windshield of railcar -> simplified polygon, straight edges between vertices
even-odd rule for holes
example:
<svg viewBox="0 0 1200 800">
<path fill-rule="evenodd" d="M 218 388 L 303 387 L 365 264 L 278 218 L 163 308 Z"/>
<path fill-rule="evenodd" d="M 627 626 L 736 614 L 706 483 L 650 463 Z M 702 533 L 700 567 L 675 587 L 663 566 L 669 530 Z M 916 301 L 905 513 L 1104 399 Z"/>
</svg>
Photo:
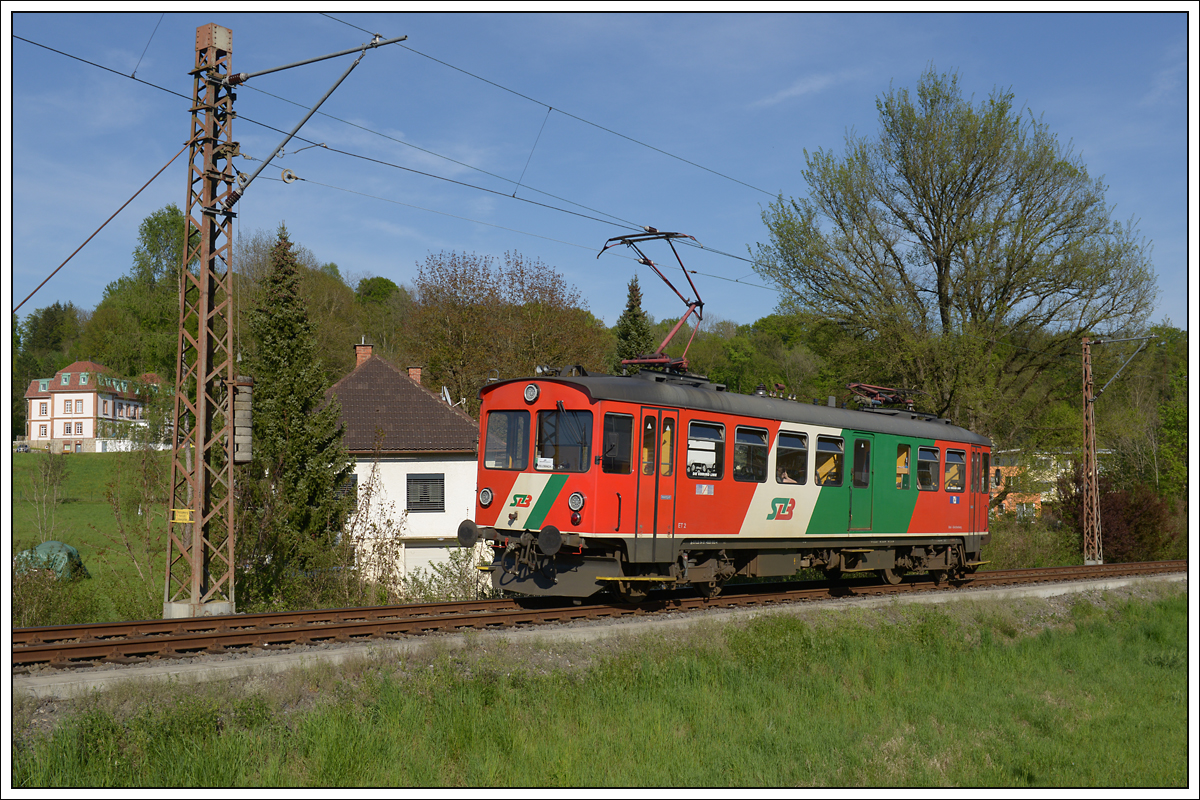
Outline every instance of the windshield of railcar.
<svg viewBox="0 0 1200 800">
<path fill-rule="evenodd" d="M 485 467 L 491 469 L 524 470 L 528 465 L 530 417 L 528 411 L 520 410 L 504 411 L 490 411 L 487 418 L 487 428 L 484 461 Z"/>
<path fill-rule="evenodd" d="M 536 458 L 535 469 L 574 472 L 588 471 L 590 461 L 593 414 L 589 411 L 546 410 L 538 412 Z"/>
</svg>

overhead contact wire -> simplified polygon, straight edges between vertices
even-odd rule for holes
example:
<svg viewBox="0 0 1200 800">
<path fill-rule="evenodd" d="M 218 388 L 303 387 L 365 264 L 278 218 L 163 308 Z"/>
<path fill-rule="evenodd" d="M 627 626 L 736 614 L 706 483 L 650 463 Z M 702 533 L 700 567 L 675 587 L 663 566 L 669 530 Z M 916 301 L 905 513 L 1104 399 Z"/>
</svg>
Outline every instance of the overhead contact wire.
<svg viewBox="0 0 1200 800">
<path fill-rule="evenodd" d="M 772 197 L 777 197 L 776 193 L 768 192 L 757 187 L 636 139 L 560 109 L 554 109 L 548 104 L 436 58 L 401 43 L 402 48 L 502 90 L 539 105 L 545 106 L 549 111 L 556 110 L 561 114 L 664 155 Z M 325 13 L 319 12 L 324 16 L 364 32 L 370 32 Z"/>
<path fill-rule="evenodd" d="M 12 310 L 14 314 L 59 271 L 110 222 L 164 171 L 181 154 L 190 147 L 190 141 L 179 151 L 152 177 L 139 189 L 119 208 L 86 240 L 53 271 L 23 300 Z"/>
</svg>

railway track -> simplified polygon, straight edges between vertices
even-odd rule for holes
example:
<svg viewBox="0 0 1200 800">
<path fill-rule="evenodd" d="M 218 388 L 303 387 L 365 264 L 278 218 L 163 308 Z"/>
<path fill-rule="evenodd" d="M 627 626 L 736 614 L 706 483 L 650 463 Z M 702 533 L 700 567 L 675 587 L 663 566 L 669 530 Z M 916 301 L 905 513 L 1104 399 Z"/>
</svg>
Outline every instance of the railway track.
<svg viewBox="0 0 1200 800">
<path fill-rule="evenodd" d="M 566 602 L 548 598 L 514 600 L 506 598 L 444 603 L 238 615 L 13 629 L 12 652 L 14 672 L 44 665 L 60 668 L 95 666 L 100 663 L 133 664 L 153 659 L 183 658 L 248 650 L 267 650 L 331 642 L 343 643 L 473 629 L 482 630 L 717 608 L 768 606 L 775 604 L 936 591 L 1144 575 L 1186 571 L 1187 561 L 1175 561 L 981 572 L 964 581 L 938 584 L 925 575 L 910 576 L 896 586 L 870 580 L 730 585 L 716 598 L 707 599 L 681 591 L 661 593 L 638 605 L 600 601 Z"/>
</svg>

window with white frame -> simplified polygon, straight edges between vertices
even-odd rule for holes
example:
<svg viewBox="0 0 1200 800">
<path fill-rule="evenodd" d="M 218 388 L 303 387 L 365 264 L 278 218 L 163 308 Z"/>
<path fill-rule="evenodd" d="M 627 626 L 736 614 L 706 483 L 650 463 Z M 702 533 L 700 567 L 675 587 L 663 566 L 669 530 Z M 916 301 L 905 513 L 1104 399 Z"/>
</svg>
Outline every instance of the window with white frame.
<svg viewBox="0 0 1200 800">
<path fill-rule="evenodd" d="M 44 402 L 40 403 L 39 414 L 41 416 L 46 416 L 48 413 L 48 403 Z"/>
<path fill-rule="evenodd" d="M 83 423 L 78 421 L 75 425 L 75 435 L 83 435 Z"/>
<path fill-rule="evenodd" d="M 71 414 L 73 405 L 71 400 L 64 400 L 64 414 Z"/>
<path fill-rule="evenodd" d="M 64 423 L 64 427 L 63 434 L 65 436 L 71 436 L 71 422 L 66 422 L 68 423 Z"/>
<path fill-rule="evenodd" d="M 39 425 L 39 436 L 44 439 L 47 435 L 47 425 Z"/>
<path fill-rule="evenodd" d="M 84 403 L 85 402 L 81 399 L 75 401 L 75 414 L 82 414 L 84 410 L 83 407 Z"/>
</svg>

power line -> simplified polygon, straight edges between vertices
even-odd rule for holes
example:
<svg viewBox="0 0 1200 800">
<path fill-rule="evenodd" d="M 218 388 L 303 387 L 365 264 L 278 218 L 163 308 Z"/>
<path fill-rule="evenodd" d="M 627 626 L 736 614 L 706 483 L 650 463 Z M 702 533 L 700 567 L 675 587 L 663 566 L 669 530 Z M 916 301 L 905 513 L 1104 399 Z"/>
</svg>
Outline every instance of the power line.
<svg viewBox="0 0 1200 800">
<path fill-rule="evenodd" d="M 548 204 L 542 203 L 526 198 L 513 198 L 508 194 L 492 189 L 423 171 L 332 147 L 326 146 L 324 149 L 354 158 L 360 159 L 431 178 L 493 194 L 550 209 L 577 216 L 606 224 L 612 224 L 610 221 L 590 216 Z M 111 68 L 19 36 L 15 35 L 13 37 L 50 51 L 112 73 L 126 79 L 130 79 L 186 100 L 192 100 L 188 96 L 143 80 L 129 76 Z M 285 131 L 247 116 L 239 114 L 237 119 L 242 120 L 279 133 L 286 133 Z M 640 229 L 641 226 L 611 214 L 593 209 L 589 209 L 618 221 L 633 229 Z M 297 134 L 295 138 L 310 144 L 318 144 Z M 587 207 L 569 200 L 556 198 L 583 208 Z M 498 176 L 493 176 L 512 183 L 511 179 L 505 179 Z"/>
<path fill-rule="evenodd" d="M 519 185 L 519 181 L 513 180 L 481 168 L 449 157 L 364 126 L 318 110 L 317 114 L 389 140 L 446 161 L 514 185 Z M 610 218 L 635 229 L 641 227 L 635 223 L 608 212 L 602 211 L 545 191 L 532 186 L 523 187 L 537 193 Z M 250 89 L 273 98 L 306 109 L 302 104 L 247 84 L 243 84 L 244 88 Z M 450 180 L 419 171 L 420 174 L 445 180 Z"/>
<path fill-rule="evenodd" d="M 160 16 L 160 18 L 150 36 L 144 49 L 134 69 L 131 74 L 131 78 L 136 75 L 136 70 L 140 65 L 141 61 L 148 50 L 148 48 L 154 37 L 165 15 L 164 11 Z"/>
<path fill-rule="evenodd" d="M 514 199 L 519 201 L 551 210 L 557 211 L 593 221 L 599 222 L 608 225 L 613 223 L 609 220 L 616 220 L 634 230 L 642 230 L 640 225 L 605 212 L 588 209 L 611 218 L 607 220 L 544 203 L 527 198 L 515 197 L 493 189 L 437 175 L 412 168 L 344 150 L 326 145 L 324 149 L 354 158 L 432 178 L 468 188 L 474 189 L 510 199 Z M 190 101 L 190 97 L 174 91 L 120 72 L 103 65 L 45 45 L 14 34 L 14 38 L 42 48 L 66 57 L 112 73 L 126 79 L 130 79 L 159 90 Z M 764 289 L 770 291 L 778 291 L 778 289 L 718 275 L 691 270 L 692 273 L 741 285 Z M 248 122 L 278 133 L 284 133 L 283 130 L 244 115 L 239 114 L 238 119 Z M 749 260 L 735 255 L 694 243 L 688 242 L 690 246 L 735 259 L 749 262 Z M 528 187 L 540 193 L 586 209 L 587 207 L 569 200 L 568 200 Z M 559 241 L 542 236 L 512 229 L 507 230 L 553 241 Z M 359 125 L 342 120 L 337 120 L 374 133 L 378 133 Z M 560 243 L 591 250 L 591 247 L 565 242 Z M 317 144 L 297 134 L 295 138 L 310 144 Z M 467 220 L 494 227 L 505 229 L 501 226 L 481 222 L 474 220 Z M 286 102 L 292 103 L 292 101 L 272 95 L 270 95 Z M 510 179 L 501 178 L 501 176 L 493 176 L 508 182 L 513 183 Z M 434 213 L 445 214 L 429 209 L 421 209 Z M 388 200 L 384 198 L 375 198 L 389 202 L 398 202 Z M 389 138 L 394 138 L 383 134 L 377 134 Z M 487 171 L 477 170 L 490 175 Z M 456 215 L 446 214 L 444 215 L 453 217 Z M 422 208 L 417 206 L 411 206 L 415 208 Z M 261 92 L 269 95 L 269 92 Z M 331 186 L 329 188 L 341 188 Z M 403 206 L 408 204 L 399 203 Z M 463 163 L 463 166 L 470 166 Z M 335 116 L 330 118 L 337 119 Z"/>
<path fill-rule="evenodd" d="M 164 171 L 181 154 L 191 145 L 187 143 L 152 177 L 140 188 L 98 228 L 70 255 L 53 271 L 23 300 L 12 309 L 13 315 L 64 266 L 110 222 Z"/>
<path fill-rule="evenodd" d="M 717 176 L 767 195 L 773 198 L 777 195 L 692 161 L 565 111 L 553 108 L 548 104 L 424 53 L 401 43 L 402 48 L 416 54 L 526 100 L 545 107 L 550 111 L 555 111 L 580 122 L 624 139 Z M 364 32 L 369 31 L 320 11 L 321 15 Z"/>
<path fill-rule="evenodd" d="M 496 224 L 457 215 L 363 192 L 296 176 L 296 180 L 331 189 L 361 196 L 367 198 L 415 209 L 468 222 L 511 232 L 577 248 L 594 253 L 595 246 L 575 243 Z M 689 269 L 690 273 L 751 287 L 764 289 L 778 293 L 779 289 L 737 279 Z M 617 253 L 618 257 L 636 261 L 637 259 Z M 702 250 L 707 249 L 715 253 L 721 252 L 700 246 Z M 266 180 L 280 181 L 274 177 Z"/>
</svg>

